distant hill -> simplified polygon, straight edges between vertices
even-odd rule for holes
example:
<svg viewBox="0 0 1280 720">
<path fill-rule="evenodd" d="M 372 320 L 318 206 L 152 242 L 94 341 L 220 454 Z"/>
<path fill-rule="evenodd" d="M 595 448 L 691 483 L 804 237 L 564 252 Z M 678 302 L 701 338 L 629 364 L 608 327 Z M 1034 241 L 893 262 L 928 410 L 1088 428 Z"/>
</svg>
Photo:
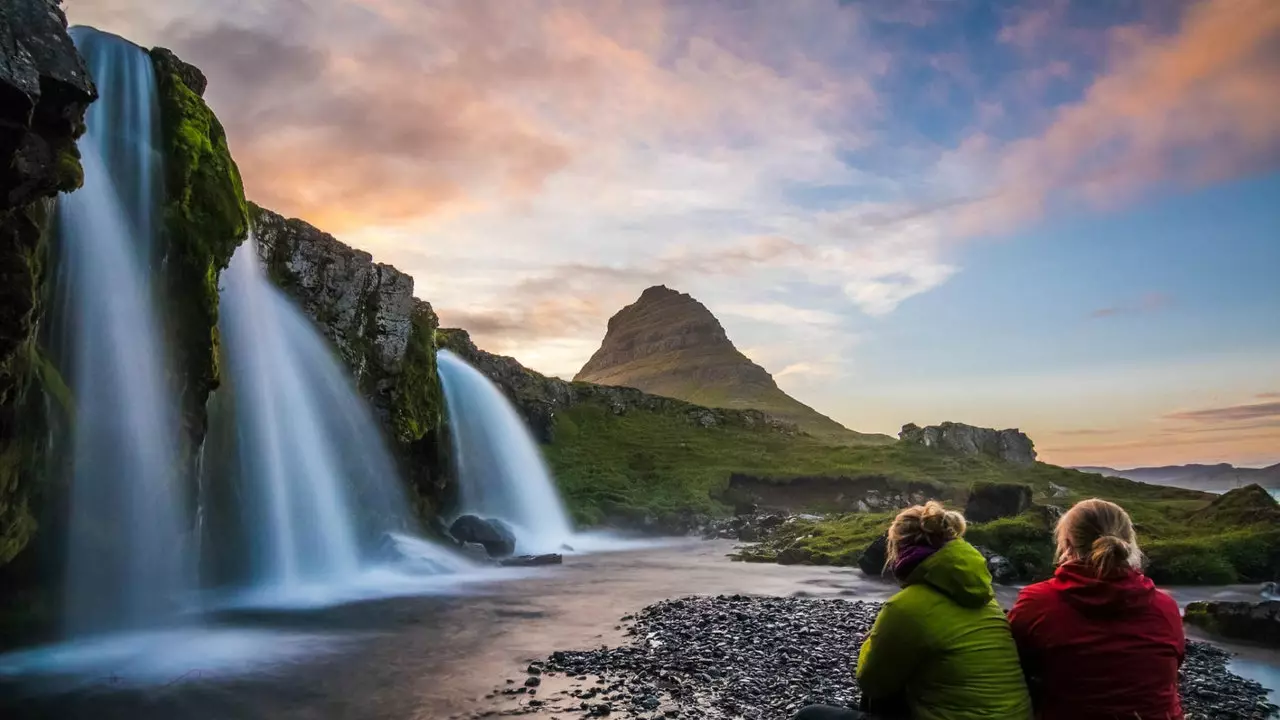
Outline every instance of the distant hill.
<svg viewBox="0 0 1280 720">
<path fill-rule="evenodd" d="M 756 409 L 795 425 L 811 435 L 840 442 L 893 442 L 890 436 L 854 432 L 783 392 L 768 372 L 737 350 L 714 315 L 695 298 L 663 286 L 648 287 L 636 302 L 623 308 L 609 320 L 607 332 L 601 346 L 573 379 L 597 384 L 629 387 L 706 406 L 733 409 Z"/>
<path fill-rule="evenodd" d="M 1262 468 L 1242 468 L 1224 463 L 1213 465 L 1196 464 L 1125 469 L 1091 466 L 1076 467 L 1079 470 L 1153 484 L 1221 493 L 1250 484 L 1257 484 L 1268 490 L 1280 490 L 1280 464 Z"/>
</svg>

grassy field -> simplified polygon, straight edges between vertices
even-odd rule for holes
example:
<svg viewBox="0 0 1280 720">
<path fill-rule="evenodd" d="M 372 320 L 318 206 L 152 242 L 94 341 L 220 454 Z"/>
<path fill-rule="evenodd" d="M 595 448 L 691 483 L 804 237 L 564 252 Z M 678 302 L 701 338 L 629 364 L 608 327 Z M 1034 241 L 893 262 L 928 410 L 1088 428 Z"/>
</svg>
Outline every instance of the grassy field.
<svg viewBox="0 0 1280 720">
<path fill-rule="evenodd" d="M 983 457 L 961 456 L 907 444 L 853 446 L 829 444 L 820 439 L 741 427 L 701 427 L 680 416 L 640 411 L 617 415 L 604 406 L 586 402 L 557 412 L 553 442 L 544 450 L 574 516 L 582 524 L 597 524 L 609 517 L 685 513 L 727 514 L 731 510 L 722 497 L 733 472 L 784 481 L 800 476 L 879 477 L 890 483 L 930 483 L 941 497 L 961 498 L 974 482 L 1011 482 L 1031 486 L 1036 503 L 1066 507 L 1082 498 L 1101 497 L 1120 503 L 1132 514 L 1156 580 L 1168 583 L 1222 583 L 1280 577 L 1280 511 L 1265 509 L 1264 498 L 1246 497 L 1238 504 L 1212 505 L 1215 496 L 1194 491 L 1143 484 L 1039 463 L 1026 468 Z M 805 548 L 817 563 L 853 565 L 864 546 L 885 530 L 893 513 L 856 513 L 793 524 L 770 545 L 774 551 L 789 544 Z M 972 526 L 970 540 L 989 546 L 1042 576 L 1050 568 L 1049 528 L 1043 512 Z"/>
</svg>

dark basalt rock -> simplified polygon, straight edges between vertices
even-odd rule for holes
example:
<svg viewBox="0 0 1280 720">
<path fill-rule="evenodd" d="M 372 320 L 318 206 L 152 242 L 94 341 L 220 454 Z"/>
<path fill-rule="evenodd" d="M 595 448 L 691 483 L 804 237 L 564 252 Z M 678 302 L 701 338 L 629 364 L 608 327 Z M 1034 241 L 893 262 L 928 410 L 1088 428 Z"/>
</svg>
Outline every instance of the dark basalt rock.
<svg viewBox="0 0 1280 720">
<path fill-rule="evenodd" d="M 1029 486 L 1015 483 L 974 483 L 964 510 L 965 519 L 969 522 L 980 523 L 1006 517 L 1014 517 L 1030 509 L 1032 505 L 1032 491 Z"/>
<path fill-rule="evenodd" d="M 83 180 L 74 141 L 83 130 L 84 112 L 97 95 L 84 63 L 66 31 L 66 18 L 60 7 L 49 0 L 7 0 L 0 5 L 0 211 L 77 188 Z"/>
<path fill-rule="evenodd" d="M 815 703 L 857 707 L 861 693 L 850 671 L 881 607 L 880 603 L 804 598 L 734 596 L 680 598 L 661 602 L 640 611 L 626 632 L 631 641 L 618 647 L 553 652 L 543 669 L 580 679 L 566 691 L 539 696 L 547 710 L 562 717 L 594 712 L 604 702 L 616 713 L 639 717 L 695 717 L 710 720 L 738 719 L 779 720 L 791 717 L 800 707 Z M 1261 685 L 1228 672 L 1229 653 L 1203 643 L 1190 642 L 1180 684 L 1186 717 L 1201 720 L 1265 720 L 1275 711 Z"/>
<path fill-rule="evenodd" d="M 487 519 L 472 515 L 462 515 L 451 524 L 449 531 L 453 538 L 462 543 L 476 543 L 482 545 L 491 558 L 506 558 L 514 553 L 516 539 L 513 530 L 504 522 L 497 519 Z"/>
<path fill-rule="evenodd" d="M 879 537 L 864 549 L 857 564 L 864 574 L 874 577 L 880 577 L 884 572 L 887 559 L 887 550 L 888 538 L 887 534 Z"/>
<path fill-rule="evenodd" d="M 1224 637 L 1249 641 L 1280 648 L 1280 601 L 1265 601 L 1260 603 L 1203 601 L 1189 604 L 1184 612 L 1184 621 Z"/>
<path fill-rule="evenodd" d="M 38 339 L 44 315 L 49 256 L 44 237 L 51 205 L 48 199 L 79 187 L 84 179 L 75 140 L 84 130 L 84 112 L 97 95 L 83 61 L 67 33 L 65 16 L 56 3 L 49 0 L 3 0 L 0 4 L 0 567 L 7 563 L 28 547 L 36 532 L 50 422 L 49 412 L 70 411 L 70 393 Z M 31 573 L 0 579 L 0 636 L 8 633 L 5 617 L 18 617 L 3 607 L 11 592 L 20 593 Z M 24 633 L 38 623 L 18 622 Z"/>
</svg>

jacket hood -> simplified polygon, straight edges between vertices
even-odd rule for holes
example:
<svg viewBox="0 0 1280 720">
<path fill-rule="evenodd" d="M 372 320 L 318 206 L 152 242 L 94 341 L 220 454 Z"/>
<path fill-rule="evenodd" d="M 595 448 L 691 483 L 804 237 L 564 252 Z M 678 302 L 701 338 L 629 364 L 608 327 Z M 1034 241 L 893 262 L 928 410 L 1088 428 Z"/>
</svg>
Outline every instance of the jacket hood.
<svg viewBox="0 0 1280 720">
<path fill-rule="evenodd" d="M 929 585 L 946 595 L 963 607 L 977 608 L 987 605 L 994 597 L 991 581 L 985 558 L 971 545 L 963 540 L 956 539 L 949 542 L 922 562 L 908 577 L 906 585 L 922 583 Z"/>
<path fill-rule="evenodd" d="M 1098 578 L 1090 568 L 1074 563 L 1069 563 L 1058 568 L 1055 573 L 1055 583 L 1058 587 L 1064 600 L 1085 615 L 1094 616 L 1116 615 L 1142 609 L 1149 605 L 1156 591 L 1153 582 L 1139 571 L 1131 570 L 1119 575 L 1103 578 Z"/>
</svg>

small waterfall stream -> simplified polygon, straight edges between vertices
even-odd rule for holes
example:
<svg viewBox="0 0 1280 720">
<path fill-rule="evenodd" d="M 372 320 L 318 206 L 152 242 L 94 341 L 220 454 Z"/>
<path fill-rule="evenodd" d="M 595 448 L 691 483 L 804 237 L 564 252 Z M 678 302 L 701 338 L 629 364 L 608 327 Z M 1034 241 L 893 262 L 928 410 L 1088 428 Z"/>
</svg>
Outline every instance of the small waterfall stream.
<svg viewBox="0 0 1280 720">
<path fill-rule="evenodd" d="M 513 527 L 517 540 L 517 552 L 531 553 L 558 552 L 574 535 L 569 519 L 534 439 L 510 402 L 488 378 L 449 350 L 441 349 L 437 355 L 437 364 L 446 399 L 458 475 L 461 512 L 504 521 Z"/>
<path fill-rule="evenodd" d="M 79 143 L 84 171 L 83 188 L 58 200 L 58 219 L 61 260 L 58 270 L 60 342 L 76 402 L 65 587 L 65 632 L 72 636 L 162 624 L 176 613 L 194 582 L 178 475 L 176 405 L 166 379 L 163 349 L 152 296 L 149 261 L 155 245 L 154 217 L 160 172 L 156 147 L 155 75 L 146 51 L 120 38 L 88 28 L 74 28 L 72 35 L 102 93 L 87 114 L 87 131 Z"/>
</svg>

